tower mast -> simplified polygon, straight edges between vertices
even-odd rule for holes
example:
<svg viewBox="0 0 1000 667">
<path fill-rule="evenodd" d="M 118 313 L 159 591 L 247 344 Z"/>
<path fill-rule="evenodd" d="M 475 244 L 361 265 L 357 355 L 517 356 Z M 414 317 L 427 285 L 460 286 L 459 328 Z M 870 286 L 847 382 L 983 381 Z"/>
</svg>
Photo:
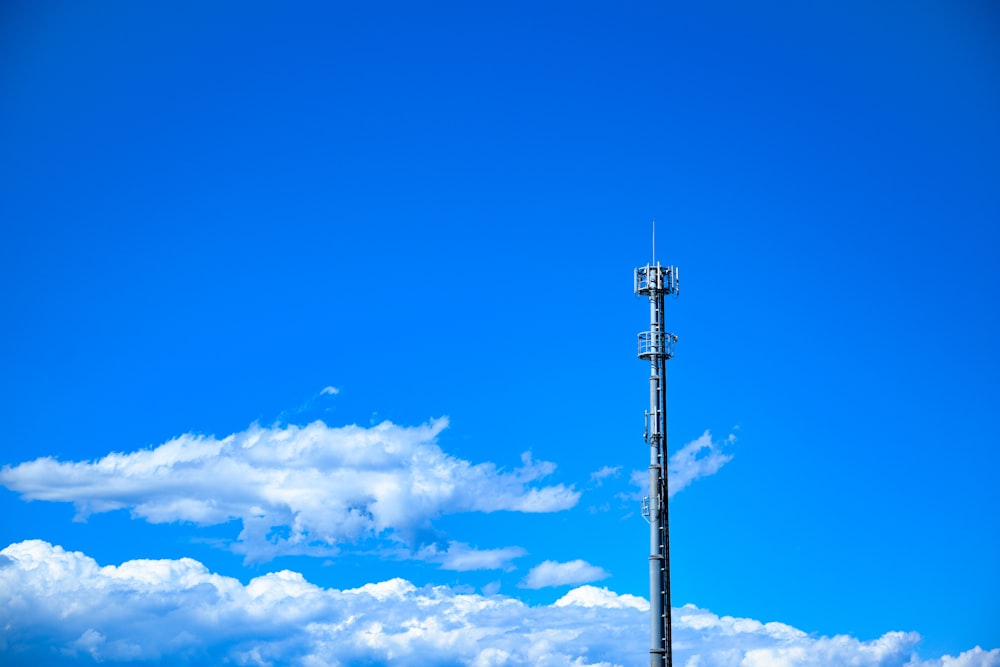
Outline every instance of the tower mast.
<svg viewBox="0 0 1000 667">
<path fill-rule="evenodd" d="M 654 221 L 653 244 L 653 263 L 634 269 L 634 292 L 648 297 L 650 306 L 650 330 L 638 334 L 638 357 L 650 363 L 649 394 L 649 408 L 645 414 L 645 440 L 649 447 L 649 496 L 643 499 L 643 515 L 647 518 L 650 528 L 650 553 L 649 558 L 651 643 L 650 648 L 650 667 L 672 667 L 672 641 L 668 493 L 667 468 L 667 434 L 666 361 L 671 358 L 678 337 L 664 329 L 664 308 L 665 294 L 677 296 L 679 288 L 678 270 L 675 266 L 664 267 L 655 261 L 655 225 Z"/>
</svg>

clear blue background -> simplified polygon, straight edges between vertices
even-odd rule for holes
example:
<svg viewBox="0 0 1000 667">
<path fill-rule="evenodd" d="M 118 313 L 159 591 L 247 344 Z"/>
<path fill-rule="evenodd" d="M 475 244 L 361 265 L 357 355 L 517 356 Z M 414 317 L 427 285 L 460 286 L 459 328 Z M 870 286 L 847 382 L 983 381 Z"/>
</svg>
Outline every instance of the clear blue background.
<svg viewBox="0 0 1000 667">
<path fill-rule="evenodd" d="M 657 258 L 681 266 L 683 293 L 668 309 L 669 325 L 681 338 L 670 372 L 671 443 L 678 447 L 710 429 L 717 439 L 736 433 L 732 463 L 677 495 L 672 506 L 675 604 L 691 602 L 715 612 L 788 623 L 810 632 L 874 638 L 889 630 L 917 630 L 929 655 L 1000 645 L 1000 486 L 997 482 L 998 311 L 993 280 L 1000 248 L 1000 11 L 992 1 L 717 2 L 380 3 L 6 3 L 0 15 L 0 461 L 11 465 L 46 455 L 80 461 L 157 444 L 187 431 L 225 436 L 252 423 L 418 423 L 446 414 L 452 421 L 440 444 L 455 456 L 514 467 L 522 450 L 559 465 L 554 480 L 585 490 L 579 508 L 557 515 L 450 516 L 439 523 L 455 537 L 486 548 L 520 544 L 530 551 L 514 573 L 457 573 L 354 554 L 329 563 L 303 557 L 250 566 L 205 540 L 234 536 L 239 527 L 151 526 L 120 511 L 73 524 L 72 509 L 0 493 L 0 543 L 39 537 L 114 564 L 128 558 L 191 556 L 242 580 L 277 567 L 296 568 L 317 584 L 343 587 L 400 575 L 420 583 L 481 586 L 501 576 L 505 593 L 549 603 L 560 591 L 520 591 L 515 584 L 536 561 L 582 558 L 612 573 L 602 584 L 620 593 L 646 594 L 646 533 L 642 520 L 588 476 L 605 465 L 641 470 L 648 455 L 641 439 L 647 368 L 635 358 L 635 333 L 647 327 L 647 307 L 631 295 L 632 268 L 649 260 L 649 219 L 657 217 Z M 342 389 L 337 397 L 316 397 L 327 384 Z"/>
</svg>

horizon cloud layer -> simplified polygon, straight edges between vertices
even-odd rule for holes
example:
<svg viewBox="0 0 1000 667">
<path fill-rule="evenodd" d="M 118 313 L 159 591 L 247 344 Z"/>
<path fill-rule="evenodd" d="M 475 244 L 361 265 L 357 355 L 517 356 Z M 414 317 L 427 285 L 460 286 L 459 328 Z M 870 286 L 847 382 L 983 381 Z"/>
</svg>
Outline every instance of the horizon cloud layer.
<svg viewBox="0 0 1000 667">
<path fill-rule="evenodd" d="M 572 590 L 551 605 L 532 606 L 512 597 L 463 592 L 442 585 L 419 588 L 399 577 L 346 590 L 318 588 L 298 573 L 285 570 L 257 577 L 246 583 L 211 572 L 195 559 L 130 561 L 101 567 L 91 557 L 38 540 L 10 544 L 0 554 L 0 625 L 5 629 L 0 648 L 5 664 L 77 665 L 81 659 L 114 664 L 233 662 L 246 665 L 286 664 L 295 666 L 373 664 L 478 665 L 573 667 L 641 664 L 646 657 L 647 600 L 586 585 Z M 889 632 L 870 642 L 847 636 L 817 637 L 785 624 L 717 615 L 689 604 L 675 610 L 675 660 L 686 667 L 830 666 L 879 667 L 999 667 L 1000 650 L 971 649 L 956 657 L 921 660 L 914 651 L 920 637 L 916 632 Z"/>
</svg>

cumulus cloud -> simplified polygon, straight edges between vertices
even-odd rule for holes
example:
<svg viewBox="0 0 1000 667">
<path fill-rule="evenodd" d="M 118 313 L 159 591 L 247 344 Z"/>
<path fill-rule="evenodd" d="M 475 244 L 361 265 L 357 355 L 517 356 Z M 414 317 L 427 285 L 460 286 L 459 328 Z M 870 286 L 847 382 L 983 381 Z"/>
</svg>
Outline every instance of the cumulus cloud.
<svg viewBox="0 0 1000 667">
<path fill-rule="evenodd" d="M 564 563 L 548 560 L 543 562 L 530 570 L 520 586 L 531 589 L 535 589 L 587 583 L 607 578 L 610 574 L 598 566 L 593 565 L 579 559 Z"/>
<path fill-rule="evenodd" d="M 722 448 L 735 442 L 735 435 L 731 434 L 722 441 L 713 441 L 710 431 L 706 430 L 700 437 L 688 443 L 671 455 L 668 462 L 668 493 L 671 498 L 695 480 L 712 475 L 733 458 L 731 454 L 725 454 Z M 642 497 L 648 491 L 649 477 L 648 469 L 634 470 L 630 477 L 630 483 L 642 490 L 631 495 L 634 500 Z"/>
<path fill-rule="evenodd" d="M 611 591 L 607 587 L 599 588 L 589 585 L 584 585 L 572 590 L 555 602 L 553 606 L 560 607 L 571 606 L 611 608 L 628 608 L 649 612 L 649 602 L 643 598 L 627 594 L 620 595 Z"/>
<path fill-rule="evenodd" d="M 94 661 L 142 664 L 339 665 L 361 664 L 488 665 L 563 667 L 634 665 L 647 663 L 648 603 L 641 598 L 587 586 L 574 589 L 553 604 L 533 606 L 508 596 L 471 594 L 443 586 L 418 587 L 399 578 L 343 590 L 317 587 L 296 572 L 279 571 L 252 579 L 247 583 L 213 573 L 195 560 L 138 560 L 102 567 L 90 558 L 38 540 L 7 546 L 0 563 L 0 662 L 13 665 L 26 664 L 66 665 Z M 1000 667 L 1000 650 L 974 648 L 955 657 L 921 660 L 914 651 L 920 637 L 915 633 L 891 632 L 867 642 L 848 636 L 818 637 L 784 624 L 723 616 L 689 605 L 674 610 L 676 665 L 732 667 L 780 666 L 925 667 Z"/>
<path fill-rule="evenodd" d="M 233 548 L 253 560 L 263 560 L 282 554 L 333 554 L 342 546 L 381 536 L 418 545 L 417 535 L 427 532 L 433 519 L 444 514 L 505 511 L 554 512 L 574 507 L 581 493 L 568 486 L 536 484 L 555 470 L 555 464 L 522 456 L 520 466 L 506 472 L 490 462 L 476 464 L 444 453 L 435 440 L 448 421 L 439 419 L 418 427 L 401 427 L 386 421 L 370 428 L 351 426 L 335 428 L 318 421 L 306 426 L 253 427 L 221 439 L 187 433 L 151 449 L 110 454 L 96 461 L 63 462 L 47 457 L 0 469 L 0 482 L 26 499 L 73 502 L 80 520 L 91 514 L 127 508 L 133 515 L 153 523 L 180 522 L 208 525 L 239 519 L 243 527 Z"/>
</svg>

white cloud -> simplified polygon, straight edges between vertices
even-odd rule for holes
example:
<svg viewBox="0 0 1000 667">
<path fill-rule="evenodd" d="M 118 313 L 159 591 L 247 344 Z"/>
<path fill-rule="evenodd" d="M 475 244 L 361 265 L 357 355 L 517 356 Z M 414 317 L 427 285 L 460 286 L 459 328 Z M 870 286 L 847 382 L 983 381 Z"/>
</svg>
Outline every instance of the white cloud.
<svg viewBox="0 0 1000 667">
<path fill-rule="evenodd" d="M 320 395 L 338 395 L 341 391 L 336 387 L 332 386 L 328 386 L 321 390 Z"/>
<path fill-rule="evenodd" d="M 545 561 L 531 569 L 520 586 L 531 589 L 587 583 L 607 578 L 610 574 L 599 567 L 578 559 L 564 563 L 549 560 Z"/>
<path fill-rule="evenodd" d="M 717 472 L 724 465 L 734 457 L 721 451 L 723 446 L 733 444 L 737 438 L 731 434 L 723 441 L 713 442 L 710 431 L 706 430 L 700 437 L 688 443 L 671 455 L 668 462 L 668 495 L 672 497 L 696 479 L 709 476 Z M 633 471 L 630 476 L 630 483 L 640 489 L 638 493 L 631 494 L 630 498 L 637 499 L 648 494 L 649 478 L 649 470 L 643 469 Z"/>
<path fill-rule="evenodd" d="M 712 442 L 711 433 L 707 429 L 699 438 L 687 444 L 670 457 L 668 466 L 669 480 L 669 492 L 671 496 L 683 489 L 696 479 L 714 474 L 726 463 L 732 460 L 733 456 L 722 452 L 721 448 L 722 444 L 734 444 L 735 436 L 730 434 L 723 443 Z"/>
<path fill-rule="evenodd" d="M 620 474 L 622 467 L 620 466 L 606 466 L 590 474 L 590 480 L 597 483 L 599 487 L 605 479 L 616 477 Z"/>
<path fill-rule="evenodd" d="M 511 597 L 465 593 L 444 586 L 419 588 L 399 578 L 345 590 L 319 588 L 291 571 L 274 572 L 246 583 L 210 572 L 195 560 L 138 560 L 104 568 L 88 557 L 38 540 L 9 545 L 0 555 L 0 663 L 66 665 L 95 661 L 126 661 L 132 664 L 215 664 L 316 666 L 361 664 L 492 665 L 557 667 L 644 664 L 647 660 L 648 605 L 644 599 L 587 586 L 572 590 L 552 605 L 531 606 Z M 916 633 L 892 632 L 867 642 L 848 636 L 818 637 L 781 623 L 723 616 L 689 605 L 674 610 L 675 663 L 692 667 L 821 666 L 884 667 L 1000 667 L 1000 649 L 974 648 L 957 656 L 921 660 L 914 651 L 920 639 Z"/>
<path fill-rule="evenodd" d="M 555 607 L 562 607 L 573 605 L 585 607 L 620 608 L 629 608 L 649 612 L 649 602 L 643 598 L 627 594 L 619 595 L 606 588 L 598 588 L 594 586 L 584 585 L 572 590 L 554 603 Z"/>
<path fill-rule="evenodd" d="M 90 514 L 128 508 L 134 516 L 155 523 L 186 521 L 205 526 L 239 518 L 244 526 L 233 548 L 255 561 L 290 553 L 332 554 L 341 546 L 375 536 L 410 541 L 436 517 L 446 514 L 495 511 L 552 512 L 574 507 L 581 495 L 570 486 L 535 484 L 553 472 L 556 465 L 523 455 L 521 466 L 505 472 L 490 462 L 477 464 L 445 454 L 436 443 L 436 436 L 448 425 L 445 418 L 417 427 L 400 427 L 386 421 L 370 428 L 355 426 L 332 428 L 319 421 L 303 427 L 294 426 L 265 428 L 255 426 L 224 438 L 186 434 L 151 449 L 110 454 L 96 461 L 63 462 L 47 457 L 0 470 L 0 482 L 26 499 L 72 502 L 81 520 Z"/>
<path fill-rule="evenodd" d="M 493 549 L 477 549 L 461 542 L 450 542 L 445 550 L 440 550 L 437 544 L 426 545 L 416 552 L 413 557 L 428 562 L 438 563 L 442 569 L 456 571 L 487 570 L 495 570 L 500 569 L 508 571 L 515 569 L 511 561 L 526 555 L 526 551 L 520 547 L 508 547 Z M 402 554 L 404 558 L 409 554 Z"/>
<path fill-rule="evenodd" d="M 948 655 L 943 656 L 940 661 L 933 661 L 927 664 L 940 665 L 940 667 L 991 667 L 1000 663 L 1000 650 L 994 649 L 990 651 L 986 651 L 978 646 L 968 651 L 966 651 L 955 657 Z"/>
</svg>

